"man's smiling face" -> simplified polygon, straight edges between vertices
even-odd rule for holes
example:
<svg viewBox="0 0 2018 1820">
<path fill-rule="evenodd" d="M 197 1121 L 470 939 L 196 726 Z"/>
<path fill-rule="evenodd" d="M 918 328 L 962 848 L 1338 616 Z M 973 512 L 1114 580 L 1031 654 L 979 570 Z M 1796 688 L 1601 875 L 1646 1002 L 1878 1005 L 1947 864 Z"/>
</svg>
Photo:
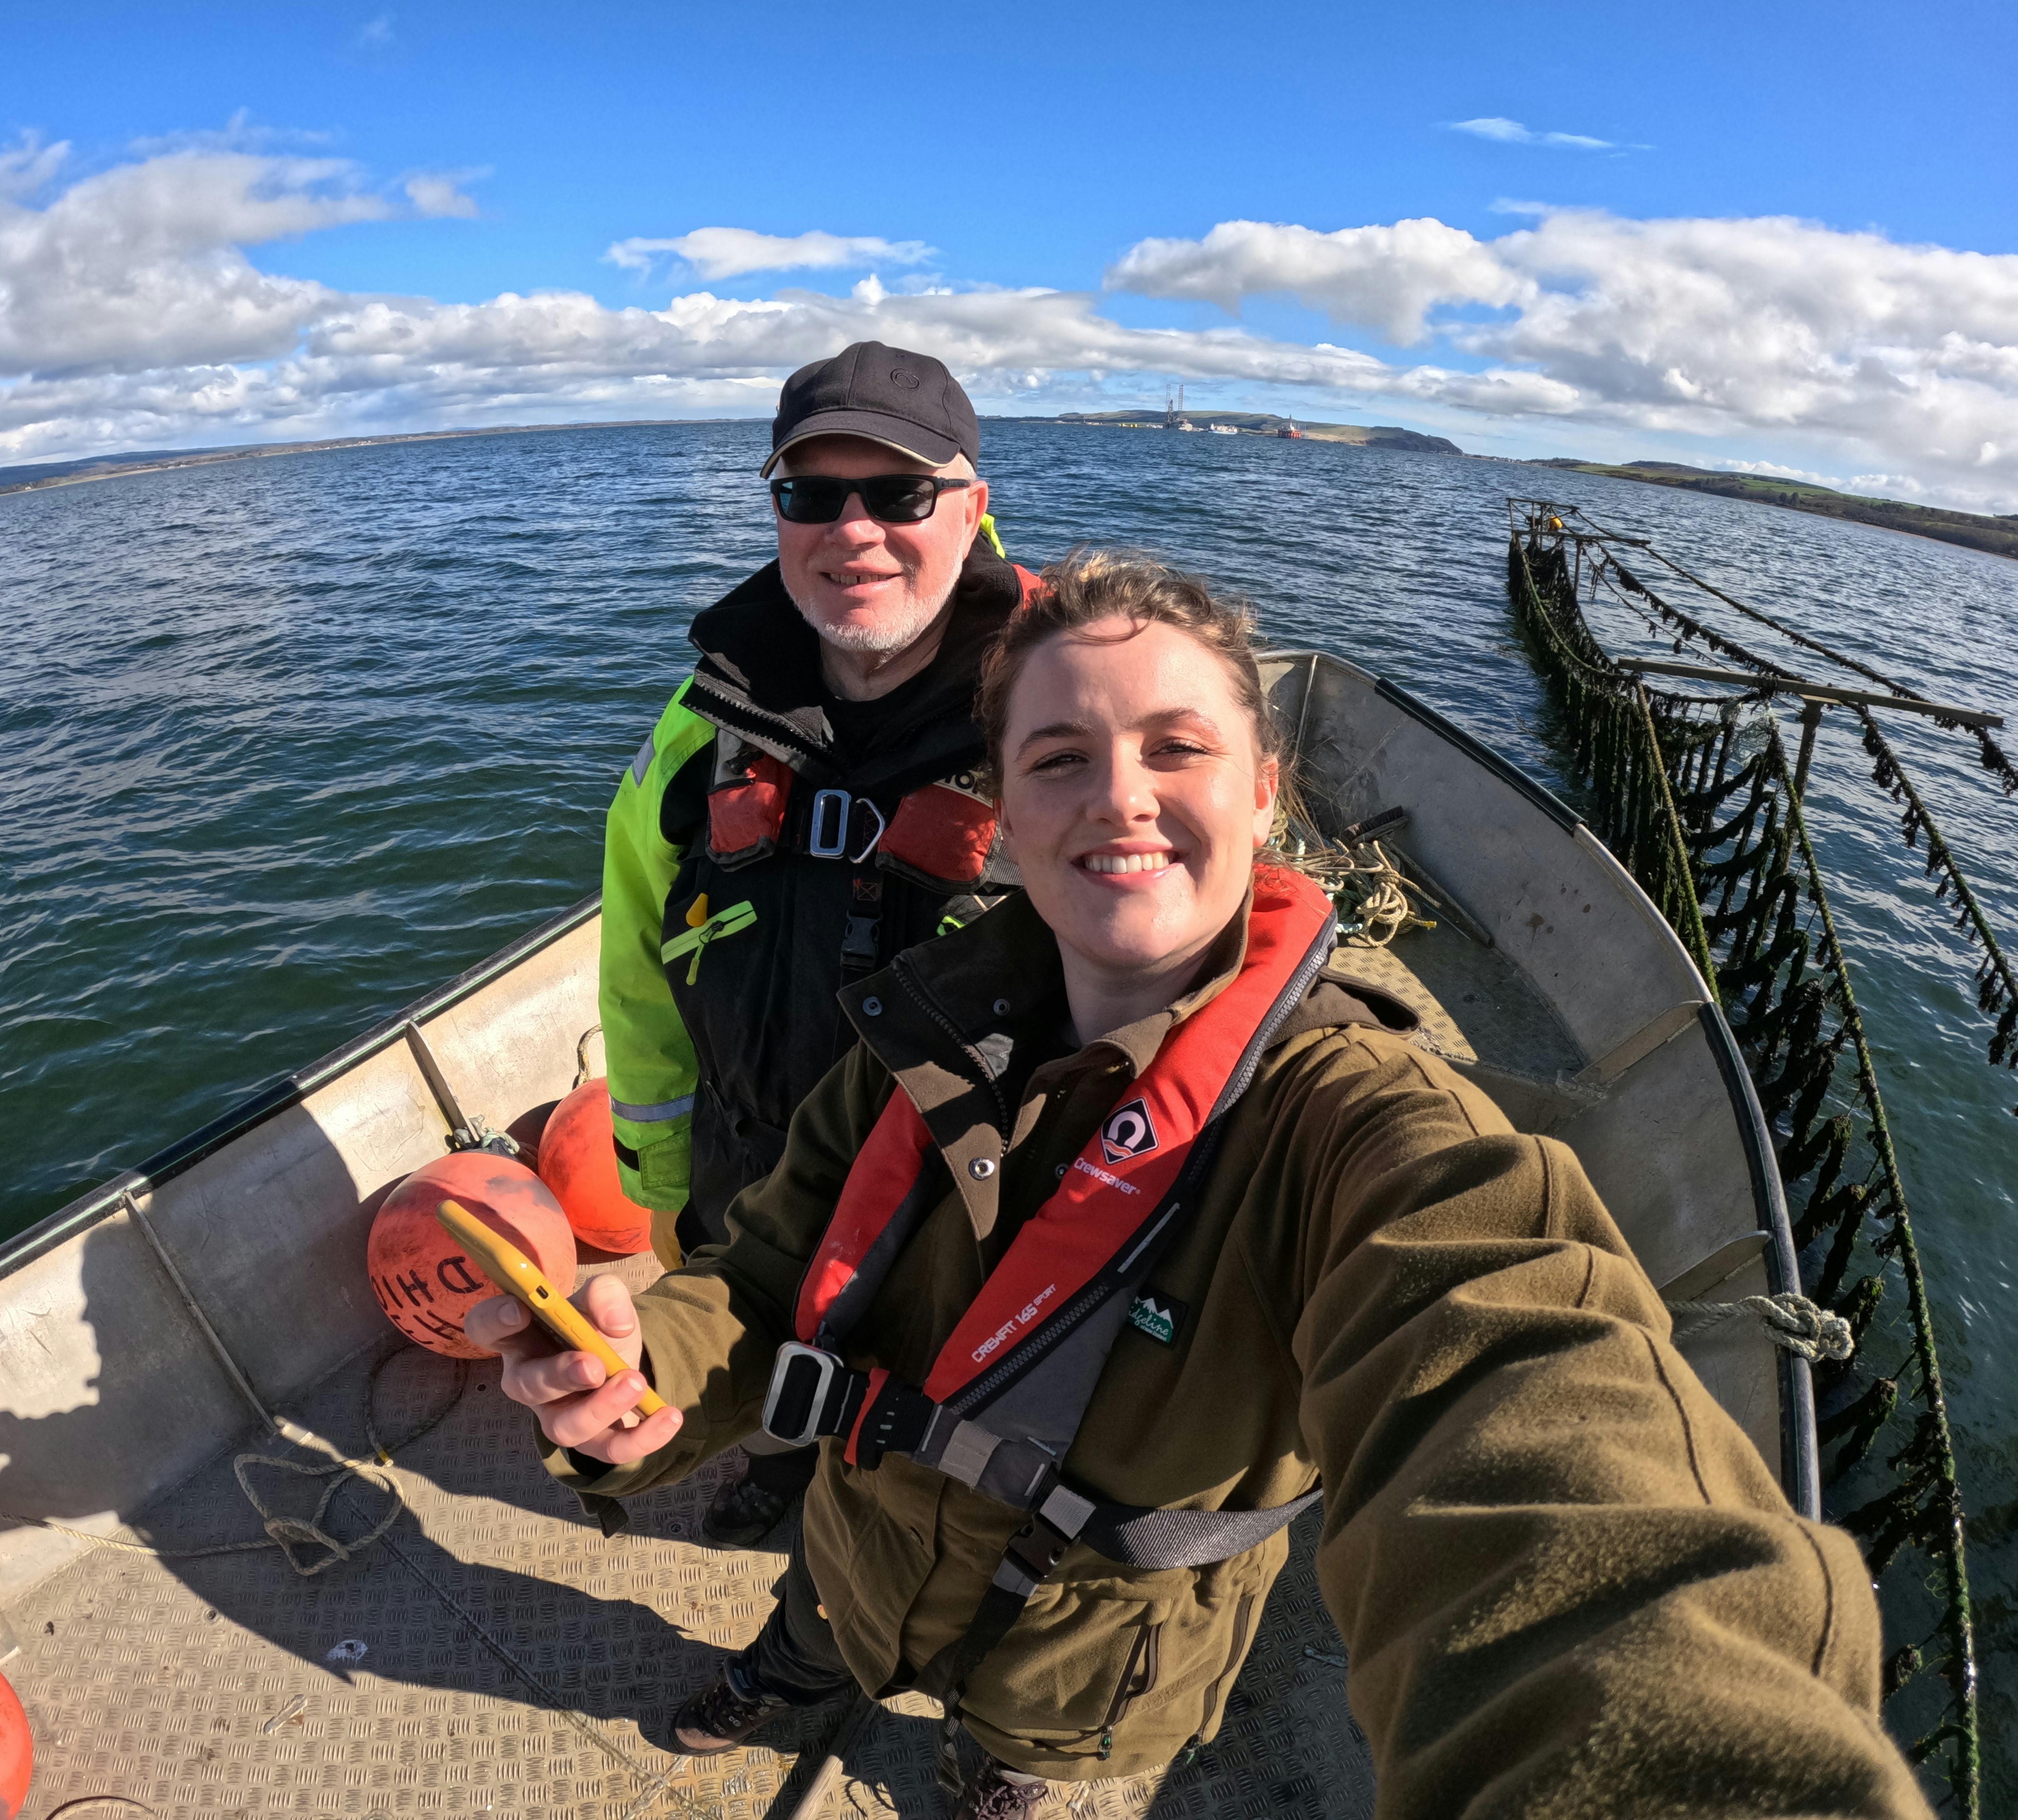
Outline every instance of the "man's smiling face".
<svg viewBox="0 0 2018 1820">
<path fill-rule="evenodd" d="M 780 570 L 785 588 L 798 610 L 823 640 L 843 650 L 864 654 L 894 654 L 911 646 L 931 627 L 949 599 L 988 504 L 986 483 L 977 480 L 970 487 L 942 494 L 932 516 L 913 524 L 884 524 L 869 516 L 859 494 L 850 495 L 839 518 L 830 524 L 797 524 L 776 518 Z M 974 472 L 964 456 L 937 469 L 860 437 L 814 437 L 793 447 L 777 472 L 855 479 L 901 472 L 965 479 Z"/>
</svg>

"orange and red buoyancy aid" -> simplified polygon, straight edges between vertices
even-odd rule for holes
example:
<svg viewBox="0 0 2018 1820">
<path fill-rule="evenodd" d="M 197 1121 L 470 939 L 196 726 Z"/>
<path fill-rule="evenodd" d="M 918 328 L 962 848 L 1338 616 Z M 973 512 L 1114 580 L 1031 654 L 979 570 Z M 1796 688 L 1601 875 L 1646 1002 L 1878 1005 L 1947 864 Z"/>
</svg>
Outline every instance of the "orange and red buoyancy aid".
<svg viewBox="0 0 2018 1820">
<path fill-rule="evenodd" d="M 857 1158 L 801 1286 L 794 1315 L 797 1340 L 781 1348 L 764 1416 L 766 1429 L 783 1440 L 843 1436 L 849 1463 L 870 1467 L 893 1449 L 1018 1508 L 1041 1511 L 1070 1540 L 1101 1511 L 1115 1514 L 1087 1535 L 1106 1554 L 1128 1518 L 1152 1514 L 1099 1503 L 1064 1488 L 1058 1473 L 1136 1290 L 1174 1237 L 1210 1168 L 1228 1113 L 1249 1084 L 1274 1033 L 1307 993 L 1331 953 L 1336 930 L 1331 903 L 1309 879 L 1270 868 L 1257 870 L 1245 961 L 1233 982 L 1172 1031 L 1127 1101 L 1110 1114 L 1043 1206 L 1022 1226 L 945 1344 L 921 1388 L 902 1384 L 884 1370 L 852 1371 L 838 1355 L 902 1248 L 946 1192 L 931 1138 L 916 1105 L 901 1088 L 894 1093 Z M 1188 1532 L 1191 1565 L 1244 1550 L 1294 1514 L 1287 1507 L 1263 1512 L 1156 1512 Z"/>
<path fill-rule="evenodd" d="M 795 772 L 779 758 L 723 738 L 716 782 L 707 794 L 709 857 L 725 870 L 736 870 L 769 856 L 788 841 L 788 820 L 796 820 L 797 848 L 816 858 L 840 859 L 861 866 L 875 855 L 879 868 L 897 871 L 923 885 L 951 890 L 970 888 L 985 877 L 1000 842 L 994 803 L 971 771 L 928 783 L 905 793 L 887 818 L 870 798 L 834 787 L 815 790 L 794 819 Z"/>
<path fill-rule="evenodd" d="M 859 867 L 870 860 L 929 888 L 969 890 L 987 877 L 1000 842 L 994 803 L 971 769 L 926 783 L 905 793 L 888 816 L 868 798 L 837 787 L 816 788 L 801 802 L 802 782 L 792 765 L 774 754 L 725 735 L 718 740 L 714 773 L 707 795 L 707 854 L 717 865 L 731 871 L 763 859 L 787 845 L 816 858 L 844 859 Z M 1017 565 L 1014 570 L 1022 606 L 1044 587 L 1039 576 Z"/>
</svg>

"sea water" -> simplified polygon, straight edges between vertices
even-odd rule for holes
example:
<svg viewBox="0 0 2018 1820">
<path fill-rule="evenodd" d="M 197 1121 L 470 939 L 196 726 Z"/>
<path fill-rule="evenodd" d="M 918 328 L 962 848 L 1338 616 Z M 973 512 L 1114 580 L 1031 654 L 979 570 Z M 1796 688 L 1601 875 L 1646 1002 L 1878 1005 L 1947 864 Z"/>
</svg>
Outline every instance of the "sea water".
<svg viewBox="0 0 2018 1820">
<path fill-rule="evenodd" d="M 0 1235 L 16 1231 L 230 1105 L 262 1081 L 307 1062 L 597 887 L 603 812 L 617 780 L 688 664 L 687 622 L 772 553 L 761 424 L 735 423 L 544 432 L 258 458 L 0 498 Z M 1153 550 L 1249 597 L 1272 641 L 1332 649 L 1404 685 L 1567 794 L 1542 690 L 1516 643 L 1503 588 L 1507 494 L 1548 496 L 1658 544 L 1694 572 L 1933 697 L 2017 713 L 2018 563 L 1949 545 L 1758 505 L 1524 465 L 1297 442 L 1010 422 L 985 425 L 984 464 L 1010 553 L 1033 566 L 1083 541 Z M 1988 1068 L 1967 950 L 1902 841 L 1845 714 L 1825 723 L 1810 787 L 1810 814 L 1870 1030 L 1933 1296 L 1971 1528 L 1991 1774 L 1985 1811 L 2013 1793 L 2018 1630 L 2009 1537 L 2017 1500 L 2018 1076 Z M 2018 953 L 2018 801 L 2000 797 L 1967 738 L 1894 712 L 1885 724 L 2008 946 Z M 1669 596 L 1800 675 L 1821 663 L 1676 584 Z M 1611 616 L 1622 649 L 1668 654 L 1630 619 Z"/>
</svg>

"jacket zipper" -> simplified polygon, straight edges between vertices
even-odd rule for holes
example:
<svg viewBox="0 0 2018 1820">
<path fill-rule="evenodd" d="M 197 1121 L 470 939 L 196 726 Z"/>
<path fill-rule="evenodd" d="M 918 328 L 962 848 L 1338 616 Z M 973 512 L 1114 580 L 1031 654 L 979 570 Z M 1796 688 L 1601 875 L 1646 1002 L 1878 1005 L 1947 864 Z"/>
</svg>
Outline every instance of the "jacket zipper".
<svg viewBox="0 0 2018 1820">
<path fill-rule="evenodd" d="M 902 953 L 892 963 L 891 969 L 914 1001 L 945 1031 L 972 1065 L 972 1071 L 989 1092 L 996 1108 L 999 1155 L 1007 1156 L 1011 1120 L 1005 1096 L 983 1057 L 967 1040 L 951 1018 L 939 1008 L 921 982 L 914 979 Z"/>
<path fill-rule="evenodd" d="M 1110 1707 L 1101 1728 L 1097 1755 L 1099 1760 L 1108 1760 L 1113 1750 L 1113 1728 L 1120 1723 L 1137 1701 L 1154 1688 L 1159 1676 L 1161 1623 L 1145 1619 L 1131 1652 Z"/>
</svg>

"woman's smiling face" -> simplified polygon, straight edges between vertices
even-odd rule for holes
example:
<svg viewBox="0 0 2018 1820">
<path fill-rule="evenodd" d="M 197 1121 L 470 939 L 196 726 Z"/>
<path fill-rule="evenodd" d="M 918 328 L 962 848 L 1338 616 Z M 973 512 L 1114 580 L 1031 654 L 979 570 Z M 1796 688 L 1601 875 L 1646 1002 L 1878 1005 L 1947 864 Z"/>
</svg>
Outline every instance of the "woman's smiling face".
<svg viewBox="0 0 2018 1820">
<path fill-rule="evenodd" d="M 1164 1004 L 1183 990 L 1191 970 L 1239 910 L 1249 885 L 1254 852 L 1271 833 L 1277 784 L 1276 761 L 1264 755 L 1225 663 L 1177 627 L 1111 617 L 1052 637 L 1028 655 L 1007 703 L 1000 782 L 1003 835 L 1035 907 L 1058 937 L 1070 975 L 1083 968 L 1111 991 L 1130 981 L 1170 986 Z"/>
</svg>

